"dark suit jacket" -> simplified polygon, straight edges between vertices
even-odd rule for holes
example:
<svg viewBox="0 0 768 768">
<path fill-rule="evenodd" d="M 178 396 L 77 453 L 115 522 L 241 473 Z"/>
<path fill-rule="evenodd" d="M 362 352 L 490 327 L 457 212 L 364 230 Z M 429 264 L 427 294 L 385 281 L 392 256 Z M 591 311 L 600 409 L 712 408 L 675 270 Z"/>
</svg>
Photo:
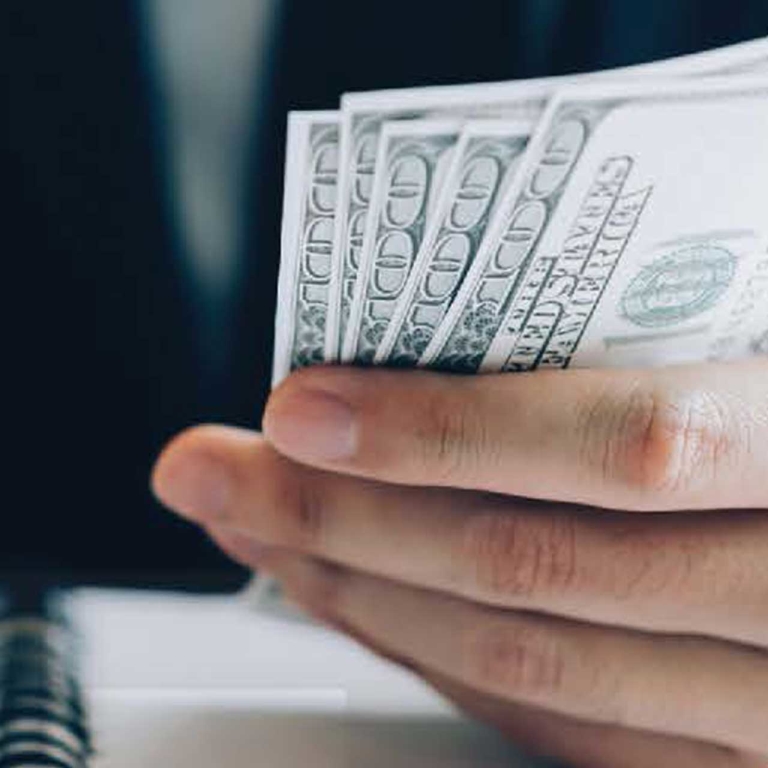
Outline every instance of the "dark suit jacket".
<svg viewBox="0 0 768 768">
<path fill-rule="evenodd" d="M 148 494 L 147 473 L 163 441 L 179 428 L 204 418 L 257 426 L 268 385 L 278 252 L 284 124 L 287 108 L 329 108 L 345 90 L 504 79 L 629 64 L 768 34 L 768 5 L 762 0 L 740 0 L 726 5 L 716 0 L 647 0 L 641 4 L 607 0 L 493 0 L 453 4 L 399 0 L 376 3 L 334 0 L 283 0 L 276 47 L 261 120 L 252 142 L 246 275 L 236 299 L 236 322 L 229 339 L 231 367 L 212 378 L 201 355 L 193 297 L 179 270 L 178 245 L 162 183 L 164 170 L 157 93 L 145 47 L 138 2 L 6 0 L 2 13 L 6 121 L 0 149 L 0 171 L 6 191 L 3 220 L 3 418 L 5 499 L 0 546 L 0 571 L 104 582 L 233 587 L 244 575 L 215 552 L 200 533 L 162 512 Z"/>
</svg>

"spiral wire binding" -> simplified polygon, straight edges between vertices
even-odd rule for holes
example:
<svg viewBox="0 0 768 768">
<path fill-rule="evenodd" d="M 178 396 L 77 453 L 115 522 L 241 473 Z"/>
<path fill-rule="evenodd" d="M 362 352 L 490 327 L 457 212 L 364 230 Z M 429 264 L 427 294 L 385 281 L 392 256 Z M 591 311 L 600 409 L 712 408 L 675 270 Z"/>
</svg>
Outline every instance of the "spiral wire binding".
<svg viewBox="0 0 768 768">
<path fill-rule="evenodd" d="M 0 619 L 0 768 L 86 768 L 92 749 L 81 692 L 76 673 L 76 643 L 74 635 L 64 623 L 56 619 L 41 615 L 29 617 L 10 616 Z"/>
</svg>

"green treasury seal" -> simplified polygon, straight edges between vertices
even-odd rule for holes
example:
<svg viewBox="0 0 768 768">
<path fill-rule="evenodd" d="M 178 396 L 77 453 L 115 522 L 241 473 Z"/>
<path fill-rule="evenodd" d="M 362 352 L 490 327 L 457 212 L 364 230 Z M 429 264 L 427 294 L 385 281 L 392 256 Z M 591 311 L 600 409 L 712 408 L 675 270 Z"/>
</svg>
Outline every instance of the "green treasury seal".
<svg viewBox="0 0 768 768">
<path fill-rule="evenodd" d="M 625 317 L 638 326 L 654 328 L 670 326 L 687 320 L 712 308 L 731 285 L 736 271 L 736 256 L 721 246 L 701 243 L 685 247 L 661 258 L 643 269 L 629 285 L 622 298 L 622 309 Z"/>
</svg>

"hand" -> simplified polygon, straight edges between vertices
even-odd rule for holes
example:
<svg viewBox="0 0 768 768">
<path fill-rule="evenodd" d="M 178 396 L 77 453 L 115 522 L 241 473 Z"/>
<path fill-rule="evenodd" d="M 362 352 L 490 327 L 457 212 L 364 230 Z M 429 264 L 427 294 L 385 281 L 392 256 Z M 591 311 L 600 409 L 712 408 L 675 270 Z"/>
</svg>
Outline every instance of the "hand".
<svg viewBox="0 0 768 768">
<path fill-rule="evenodd" d="M 273 394 L 265 418 L 265 437 L 223 427 L 202 427 L 184 433 L 167 448 L 155 469 L 154 488 L 167 504 L 204 527 L 236 560 L 271 571 L 303 607 L 381 653 L 411 668 L 473 714 L 496 724 L 525 748 L 589 768 L 768 766 L 768 362 L 762 360 L 738 365 L 689 367 L 654 371 L 563 371 L 467 378 L 428 373 L 320 368 L 296 373 Z"/>
</svg>

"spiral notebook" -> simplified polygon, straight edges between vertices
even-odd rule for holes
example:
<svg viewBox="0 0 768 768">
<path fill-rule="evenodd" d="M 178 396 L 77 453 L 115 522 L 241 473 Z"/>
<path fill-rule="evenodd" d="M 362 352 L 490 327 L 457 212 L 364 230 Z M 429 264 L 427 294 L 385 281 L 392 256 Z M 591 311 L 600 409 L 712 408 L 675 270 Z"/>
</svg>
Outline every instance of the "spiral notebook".
<svg viewBox="0 0 768 768">
<path fill-rule="evenodd" d="M 91 740 L 85 715 L 77 672 L 77 645 L 73 634 L 62 619 L 55 617 L 50 609 L 28 613 L 9 612 L 0 621 L 0 768 L 85 768 L 91 753 Z"/>
</svg>

